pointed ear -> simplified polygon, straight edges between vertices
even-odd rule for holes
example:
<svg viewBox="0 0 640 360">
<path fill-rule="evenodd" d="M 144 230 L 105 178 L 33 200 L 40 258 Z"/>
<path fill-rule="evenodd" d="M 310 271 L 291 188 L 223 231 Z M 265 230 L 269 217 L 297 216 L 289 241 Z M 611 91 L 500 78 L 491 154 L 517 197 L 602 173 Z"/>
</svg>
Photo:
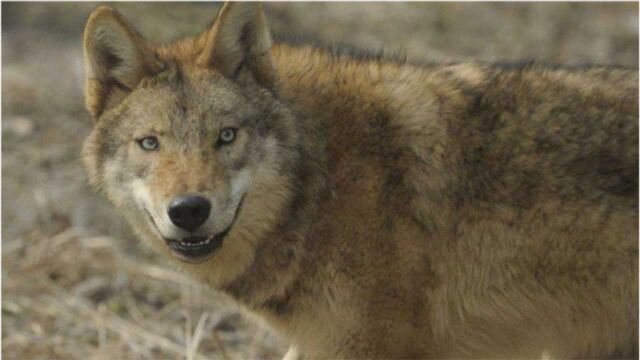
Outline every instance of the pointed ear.
<svg viewBox="0 0 640 360">
<path fill-rule="evenodd" d="M 95 120 L 106 110 L 118 104 L 135 88 L 142 78 L 161 71 L 163 65 L 155 57 L 143 37 L 115 10 L 106 6 L 99 6 L 90 16 L 85 28 L 84 37 L 85 87 L 85 105 Z"/>
<path fill-rule="evenodd" d="M 205 44 L 204 49 L 198 60 L 201 65 L 214 68 L 222 73 L 225 77 L 236 80 L 249 74 L 256 82 L 265 87 L 273 89 L 275 82 L 275 72 L 271 56 L 272 41 L 262 8 L 259 3 L 243 2 L 227 2 L 220 11 L 214 25 L 205 35 Z"/>
</svg>

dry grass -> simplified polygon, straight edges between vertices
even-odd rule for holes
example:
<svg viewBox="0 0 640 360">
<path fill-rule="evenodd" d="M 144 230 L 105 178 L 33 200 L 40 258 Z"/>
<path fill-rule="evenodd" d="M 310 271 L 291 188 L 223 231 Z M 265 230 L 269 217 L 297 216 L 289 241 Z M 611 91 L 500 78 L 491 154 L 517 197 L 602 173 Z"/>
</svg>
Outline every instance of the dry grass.
<svg viewBox="0 0 640 360">
<path fill-rule="evenodd" d="M 234 359 L 275 357 L 282 352 L 283 346 L 262 329 L 251 326 L 236 316 L 226 300 L 180 274 L 133 257 L 121 249 L 115 239 L 103 236 L 90 236 L 82 230 L 71 227 L 50 238 L 37 232 L 3 243 L 3 262 L 7 268 L 3 273 L 3 357 L 8 358 L 169 358 L 206 359 L 211 358 Z"/>
<path fill-rule="evenodd" d="M 2 354 L 5 359 L 154 358 L 216 358 L 227 359 L 272 358 L 282 355 L 286 344 L 254 323 L 240 318 L 230 302 L 175 272 L 138 243 L 120 217 L 87 187 L 79 159 L 79 148 L 91 125 L 83 106 L 81 44 L 82 27 L 95 3 L 3 3 L 2 51 Z M 456 60 L 511 60 L 531 58 L 552 62 L 616 64 L 635 67 L 638 63 L 638 4 L 571 3 L 545 4 L 380 3 L 372 4 L 275 3 L 267 5 L 267 15 L 276 36 L 295 33 L 329 42 L 342 42 L 366 48 L 406 51 L 408 59 Z M 200 30 L 213 18 L 219 5 L 206 3 L 154 4 L 117 3 L 117 7 L 144 32 L 159 42 Z"/>
</svg>

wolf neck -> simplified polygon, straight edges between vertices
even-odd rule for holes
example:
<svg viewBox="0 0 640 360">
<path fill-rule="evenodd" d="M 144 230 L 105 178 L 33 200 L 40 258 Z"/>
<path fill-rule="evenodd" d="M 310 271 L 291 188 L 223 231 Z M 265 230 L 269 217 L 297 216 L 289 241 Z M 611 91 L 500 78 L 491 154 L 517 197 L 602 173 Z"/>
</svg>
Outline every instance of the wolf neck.
<svg viewBox="0 0 640 360">
<path fill-rule="evenodd" d="M 290 316 L 301 292 L 308 293 L 306 286 L 307 280 L 301 281 L 300 277 L 311 278 L 319 266 L 315 246 L 309 241 L 328 241 L 328 239 L 315 239 L 314 233 L 321 216 L 319 207 L 328 206 L 331 202 L 330 192 L 343 191 L 333 182 L 329 184 L 328 172 L 335 172 L 335 163 L 345 164 L 336 160 L 336 154 L 343 152 L 339 146 L 351 146 L 359 141 L 355 136 L 351 139 L 336 138 L 357 129 L 342 127 L 347 133 L 340 134 L 340 126 L 371 120 L 363 117 L 361 100 L 372 101 L 372 96 L 367 97 L 366 91 L 371 89 L 370 84 L 346 81 L 349 76 L 356 76 L 358 72 L 367 71 L 368 63 L 355 64 L 348 61 L 337 61 L 324 51 L 311 48 L 289 48 L 276 45 L 273 54 L 279 74 L 278 97 L 294 111 L 298 141 L 293 147 L 298 158 L 293 168 L 291 181 L 295 190 L 288 209 L 283 212 L 282 221 L 275 231 L 268 234 L 257 250 L 254 263 L 241 277 L 224 287 L 224 291 L 252 310 L 278 320 L 282 320 Z M 284 51 L 283 56 L 278 56 L 280 51 Z"/>
<path fill-rule="evenodd" d="M 221 289 L 250 310 L 271 317 L 286 317 L 291 309 L 289 300 L 297 295 L 301 274 L 312 270 L 307 258 L 306 237 L 317 218 L 318 206 L 321 199 L 326 197 L 327 166 L 326 161 L 326 137 L 322 122 L 312 118 L 310 113 L 295 106 L 284 110 L 285 114 L 283 121 L 294 121 L 295 134 L 289 134 L 293 142 L 285 146 L 295 153 L 293 163 L 286 165 L 285 172 L 290 175 L 288 184 L 281 184 L 293 189 L 288 205 L 282 210 L 279 223 L 274 230 L 266 234 L 256 250 L 254 263 L 239 277 Z M 292 105 L 288 99 L 284 99 L 285 106 Z"/>
<path fill-rule="evenodd" d="M 296 192 L 283 223 L 258 249 L 255 263 L 242 277 L 223 289 L 250 309 L 281 325 L 294 317 L 298 307 L 315 303 L 308 297 L 321 297 L 313 283 L 316 276 L 326 276 L 325 264 L 358 261 L 358 256 L 347 259 L 352 249 L 341 249 L 350 244 L 357 249 L 357 242 L 381 242 L 380 247 L 386 247 L 387 225 L 394 226 L 392 217 L 407 214 L 389 214 L 384 205 L 398 204 L 395 209 L 407 209 L 411 193 L 404 190 L 401 178 L 403 170 L 392 167 L 401 154 L 393 135 L 393 116 L 402 115 L 393 100 L 391 82 L 410 82 L 404 77 L 406 69 L 394 63 L 340 59 L 321 50 L 310 48 L 293 48 L 276 44 L 273 51 L 275 64 L 278 71 L 278 96 L 295 111 L 300 140 L 295 148 L 299 156 L 293 176 Z M 359 225 L 360 233 L 352 233 L 353 224 L 358 222 L 372 226 Z M 377 219 L 387 219 L 386 224 L 376 223 Z M 351 265 L 369 267 L 363 259 L 362 264 Z M 424 103 L 422 97 L 415 102 Z M 379 216 L 372 216 L 377 211 Z"/>
</svg>

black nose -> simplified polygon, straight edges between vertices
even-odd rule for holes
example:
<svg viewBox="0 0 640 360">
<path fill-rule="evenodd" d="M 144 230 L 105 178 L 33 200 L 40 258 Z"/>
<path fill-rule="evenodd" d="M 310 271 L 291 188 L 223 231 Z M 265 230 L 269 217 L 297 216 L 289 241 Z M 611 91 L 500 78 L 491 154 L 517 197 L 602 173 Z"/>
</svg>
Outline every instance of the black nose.
<svg viewBox="0 0 640 360">
<path fill-rule="evenodd" d="M 176 197 L 170 204 L 168 210 L 168 214 L 172 222 L 177 226 L 188 231 L 193 231 L 204 223 L 210 215 L 211 205 L 207 199 L 200 196 L 190 195 Z"/>
</svg>

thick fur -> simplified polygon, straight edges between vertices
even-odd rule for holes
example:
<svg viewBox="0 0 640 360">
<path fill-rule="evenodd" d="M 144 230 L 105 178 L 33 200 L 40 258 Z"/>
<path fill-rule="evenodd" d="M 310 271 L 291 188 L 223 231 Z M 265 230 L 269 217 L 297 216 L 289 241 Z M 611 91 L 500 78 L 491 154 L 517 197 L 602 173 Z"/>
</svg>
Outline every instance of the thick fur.
<svg viewBox="0 0 640 360">
<path fill-rule="evenodd" d="M 476 63 L 418 66 L 383 58 L 361 59 L 309 46 L 272 45 L 261 6 L 249 3 L 226 4 L 212 28 L 196 37 L 161 46 L 149 44 L 113 9 L 101 7 L 93 13 L 86 27 L 87 106 L 96 124 L 83 149 L 90 180 L 130 221 L 142 239 L 184 271 L 232 297 L 250 313 L 258 315 L 292 342 L 290 357 L 333 358 L 571 358 L 638 357 L 638 71 L 603 67 L 567 68 L 538 65 L 501 66 Z M 221 248 L 208 260 L 190 264 L 175 257 L 160 237 L 166 206 L 172 198 L 188 191 L 207 195 L 213 203 L 212 230 L 217 231 L 236 218 Z M 223 148 L 215 146 L 220 128 L 233 125 L 239 129 L 236 142 Z M 160 148 L 152 153 L 141 151 L 135 140 L 150 133 L 159 136 Z"/>
</svg>

